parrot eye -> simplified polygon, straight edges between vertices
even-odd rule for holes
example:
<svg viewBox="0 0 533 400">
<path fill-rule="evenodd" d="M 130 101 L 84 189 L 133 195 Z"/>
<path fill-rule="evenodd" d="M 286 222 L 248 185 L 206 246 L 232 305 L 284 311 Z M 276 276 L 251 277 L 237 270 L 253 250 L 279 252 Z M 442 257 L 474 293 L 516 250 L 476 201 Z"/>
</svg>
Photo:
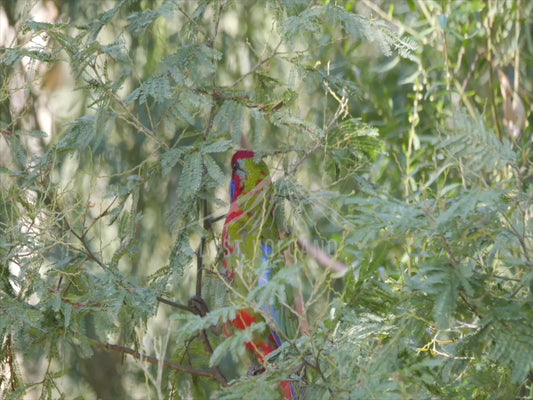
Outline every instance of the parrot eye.
<svg viewBox="0 0 533 400">
<path fill-rule="evenodd" d="M 243 169 L 242 169 L 239 161 L 236 161 L 233 165 L 232 169 L 233 173 L 235 173 L 239 171 L 243 171 Z"/>
</svg>

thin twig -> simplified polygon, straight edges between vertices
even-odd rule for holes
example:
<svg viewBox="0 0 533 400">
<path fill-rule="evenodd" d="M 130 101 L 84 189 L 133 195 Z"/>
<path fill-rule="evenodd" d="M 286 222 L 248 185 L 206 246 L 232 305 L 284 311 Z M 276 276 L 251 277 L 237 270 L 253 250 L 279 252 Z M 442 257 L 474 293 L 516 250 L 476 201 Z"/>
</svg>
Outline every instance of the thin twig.
<svg viewBox="0 0 533 400">
<path fill-rule="evenodd" d="M 108 270 L 108 267 L 95 255 L 87 242 L 85 237 L 85 233 L 82 235 L 78 234 L 69 222 L 66 216 L 63 219 L 68 229 L 80 242 L 84 248 L 87 255 L 89 259 L 97 263 L 101 267 L 105 270 Z"/>
<path fill-rule="evenodd" d="M 208 207 L 207 200 L 201 200 L 201 209 L 204 230 L 197 252 L 197 265 L 196 288 L 195 293 L 197 298 L 201 298 L 202 294 L 202 288 L 203 258 L 206 242 L 205 234 L 209 227 L 209 223 L 205 216 L 208 215 Z M 216 113 L 217 105 L 218 92 L 215 88 L 211 94 L 213 101 L 210 110 L 208 119 L 204 133 L 204 139 L 207 139 L 211 131 Z M 222 11 L 227 1 L 220 1 L 218 7 L 214 30 L 212 38 L 207 41 L 207 46 L 213 49 L 218 33 Z M 216 87 L 216 71 L 213 75 L 213 87 Z"/>
<path fill-rule="evenodd" d="M 497 135 L 500 140 L 502 139 L 502 129 L 500 119 L 496 102 L 495 89 L 494 89 L 496 84 L 494 75 L 494 71 L 495 67 L 493 57 L 494 53 L 493 38 L 493 27 L 494 17 L 492 14 L 493 10 L 491 10 L 491 2 L 488 3 L 487 25 L 488 30 L 487 39 L 488 43 L 487 44 L 488 49 L 487 52 L 487 58 L 489 71 L 490 93 L 490 102 L 493 113 L 493 118 L 495 123 L 496 131 Z"/>
<path fill-rule="evenodd" d="M 234 87 L 244 80 L 246 77 L 250 75 L 255 73 L 259 67 L 271 60 L 271 59 L 279 54 L 278 50 L 281 45 L 283 41 L 281 39 L 279 42 L 274 49 L 274 50 L 271 55 L 261 60 L 251 69 L 240 77 L 234 82 L 229 86 L 230 89 Z"/>
<path fill-rule="evenodd" d="M 207 37 L 207 34 L 195 20 L 187 14 L 184 9 L 178 6 L 178 11 L 179 11 L 196 27 L 197 31 L 201 33 L 203 36 Z"/>
<path fill-rule="evenodd" d="M 209 311 L 207 304 L 204 299 L 199 296 L 194 296 L 189 299 L 188 306 L 195 309 L 195 313 L 201 316 L 202 318 L 206 316 Z M 206 351 L 211 357 L 213 354 L 213 348 L 209 340 L 206 329 L 202 329 L 200 335 L 204 345 Z M 220 376 L 225 380 L 226 379 L 220 370 L 218 366 L 213 367 L 214 372 Z"/>
<path fill-rule="evenodd" d="M 17 376 L 17 372 L 15 367 L 13 351 L 12 336 L 11 334 L 8 334 L 6 338 L 5 349 L 7 357 L 7 362 L 9 366 L 10 375 L 9 382 L 12 393 L 18 388 Z"/>
<path fill-rule="evenodd" d="M 167 150 L 169 149 L 169 145 L 160 138 L 149 128 L 144 125 L 139 119 L 130 109 L 125 103 L 123 99 L 114 91 L 109 88 L 105 81 L 100 75 L 97 68 L 92 65 L 93 71 L 99 80 L 100 88 L 114 100 L 122 108 L 129 118 L 124 117 L 119 113 L 117 112 L 118 117 L 122 119 L 126 123 L 133 127 L 147 136 L 156 142 L 163 148 Z M 151 121 L 151 127 L 153 124 Z"/>
<path fill-rule="evenodd" d="M 162 303 L 169 305 L 176 308 L 190 312 L 196 314 L 196 309 L 192 307 L 181 304 L 167 299 L 160 296 L 157 296 L 157 300 Z"/>
<path fill-rule="evenodd" d="M 207 208 L 207 200 L 201 200 L 203 225 L 204 231 L 201 238 L 197 253 L 197 266 L 196 289 L 196 296 L 201 297 L 202 295 L 203 259 L 205 249 L 206 241 L 206 233 L 209 228 L 209 224 L 207 219 L 205 217 L 208 211 Z"/>
<path fill-rule="evenodd" d="M 370 9 L 378 14 L 382 18 L 390 22 L 411 35 L 411 36 L 416 37 L 418 36 L 418 32 L 414 29 L 403 23 L 397 19 L 392 17 L 390 14 L 384 11 L 377 5 L 373 1 L 367 0 L 363 0 L 363 4 Z"/>
<path fill-rule="evenodd" d="M 223 8 L 225 7 L 226 3 L 226 1 L 221 1 L 220 0 L 215 23 L 214 32 L 212 38 L 207 42 L 208 47 L 213 48 L 214 48 L 214 44 L 217 36 L 218 34 L 220 20 Z"/>
<path fill-rule="evenodd" d="M 88 339 L 89 344 L 94 347 L 130 355 L 136 359 L 156 365 L 162 364 L 166 368 L 190 374 L 196 376 L 202 376 L 216 380 L 221 386 L 227 386 L 227 380 L 220 374 L 214 371 L 204 370 L 186 366 L 166 360 L 161 361 L 155 357 L 142 354 L 130 348 L 114 344 L 102 343 L 93 339 Z"/>
<path fill-rule="evenodd" d="M 115 202 L 118 198 L 116 195 L 113 199 L 105 209 L 96 217 L 94 219 L 90 225 L 88 226 L 83 234 L 84 239 L 85 238 L 87 234 L 98 221 L 100 219 L 107 215 L 108 215 L 109 211 L 114 204 Z"/>
</svg>

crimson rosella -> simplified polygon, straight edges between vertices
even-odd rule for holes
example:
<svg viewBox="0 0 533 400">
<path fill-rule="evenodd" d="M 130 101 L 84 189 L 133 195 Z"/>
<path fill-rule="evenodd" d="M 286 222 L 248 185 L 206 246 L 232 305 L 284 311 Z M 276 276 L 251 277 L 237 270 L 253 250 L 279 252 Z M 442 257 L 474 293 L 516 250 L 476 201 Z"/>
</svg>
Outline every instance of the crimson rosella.
<svg viewBox="0 0 533 400">
<path fill-rule="evenodd" d="M 279 232 L 273 213 L 273 190 L 268 168 L 264 161 L 257 160 L 254 151 L 236 151 L 231 161 L 232 173 L 230 188 L 230 208 L 223 229 L 222 238 L 224 253 L 222 273 L 230 284 L 241 293 L 249 292 L 255 285 L 264 286 L 271 277 L 272 270 L 269 264 L 275 241 L 279 239 Z M 264 364 L 266 356 L 283 344 L 280 336 L 274 329 L 254 337 L 246 346 L 260 363 Z M 264 319 L 260 312 L 249 309 L 241 309 L 229 324 L 231 328 L 226 330 L 226 335 L 231 335 L 231 329 L 243 330 Z M 276 322 L 278 330 L 282 325 L 279 316 L 281 310 L 276 310 L 272 304 L 265 304 L 262 310 Z M 295 399 L 296 395 L 292 384 L 287 381 L 281 383 L 281 389 L 285 399 Z M 262 271 L 258 277 L 258 267 Z"/>
</svg>

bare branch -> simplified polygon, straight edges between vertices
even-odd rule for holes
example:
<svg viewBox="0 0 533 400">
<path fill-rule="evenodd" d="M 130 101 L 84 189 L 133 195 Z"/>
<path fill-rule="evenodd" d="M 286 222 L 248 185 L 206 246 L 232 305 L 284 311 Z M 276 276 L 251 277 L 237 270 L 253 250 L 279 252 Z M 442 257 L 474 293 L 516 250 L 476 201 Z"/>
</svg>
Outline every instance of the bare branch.
<svg viewBox="0 0 533 400">
<path fill-rule="evenodd" d="M 192 307 L 181 304 L 167 299 L 160 296 L 157 296 L 157 300 L 162 303 L 169 305 L 176 308 L 196 314 L 196 309 Z"/>
<path fill-rule="evenodd" d="M 216 380 L 220 385 L 224 387 L 228 385 L 226 378 L 216 371 L 211 371 L 199 369 L 172 362 L 167 360 L 163 360 L 162 363 L 165 368 L 182 372 L 197 376 L 202 376 Z M 104 343 L 91 339 L 88 340 L 91 346 L 112 351 L 130 355 L 136 359 L 156 365 L 160 365 L 161 361 L 155 357 L 149 356 L 138 352 L 133 349 L 119 345 Z"/>
</svg>

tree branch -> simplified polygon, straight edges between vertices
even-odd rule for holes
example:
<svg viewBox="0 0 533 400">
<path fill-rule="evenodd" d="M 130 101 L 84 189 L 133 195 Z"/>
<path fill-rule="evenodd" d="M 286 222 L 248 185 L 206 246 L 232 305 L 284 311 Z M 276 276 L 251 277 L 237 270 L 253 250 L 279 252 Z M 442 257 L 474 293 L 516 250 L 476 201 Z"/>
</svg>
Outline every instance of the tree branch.
<svg viewBox="0 0 533 400">
<path fill-rule="evenodd" d="M 195 314 L 197 313 L 195 308 L 178 303 L 167 299 L 160 296 L 157 296 L 157 300 L 162 303 L 166 304 L 179 309 L 190 312 Z"/>
<path fill-rule="evenodd" d="M 203 277 L 202 279 L 203 269 L 203 258 L 205 249 L 206 239 L 206 233 L 209 228 L 209 223 L 206 217 L 207 211 L 207 200 L 203 199 L 201 202 L 203 226 L 204 231 L 201 238 L 197 253 L 197 266 L 196 289 L 196 296 L 201 298 L 202 294 L 202 285 Z"/>
<path fill-rule="evenodd" d="M 89 257 L 87 258 L 91 260 L 98 264 L 103 270 L 108 270 L 108 268 L 103 261 L 98 258 L 94 253 L 90 247 L 86 240 L 86 232 L 81 235 L 75 230 L 69 222 L 67 217 L 65 215 L 64 219 L 63 219 L 68 229 L 79 241 L 82 245 L 85 250 L 85 254 Z"/>
<path fill-rule="evenodd" d="M 241 82 L 248 76 L 253 74 L 264 64 L 268 62 L 273 58 L 278 55 L 278 50 L 281 45 L 283 42 L 281 39 L 275 47 L 273 52 L 267 57 L 259 61 L 247 72 L 242 75 L 235 81 L 230 85 L 229 86 L 230 89 L 235 87 L 236 86 Z"/>
<path fill-rule="evenodd" d="M 212 371 L 199 369 L 172 362 L 167 360 L 160 360 L 155 357 L 142 354 L 130 348 L 114 344 L 102 343 L 93 339 L 88 338 L 88 342 L 93 347 L 130 355 L 136 359 L 156 365 L 162 364 L 166 368 L 190 374 L 196 376 L 200 376 L 210 378 L 216 380 L 220 385 L 224 387 L 228 386 L 227 379 L 217 371 Z"/>
</svg>

